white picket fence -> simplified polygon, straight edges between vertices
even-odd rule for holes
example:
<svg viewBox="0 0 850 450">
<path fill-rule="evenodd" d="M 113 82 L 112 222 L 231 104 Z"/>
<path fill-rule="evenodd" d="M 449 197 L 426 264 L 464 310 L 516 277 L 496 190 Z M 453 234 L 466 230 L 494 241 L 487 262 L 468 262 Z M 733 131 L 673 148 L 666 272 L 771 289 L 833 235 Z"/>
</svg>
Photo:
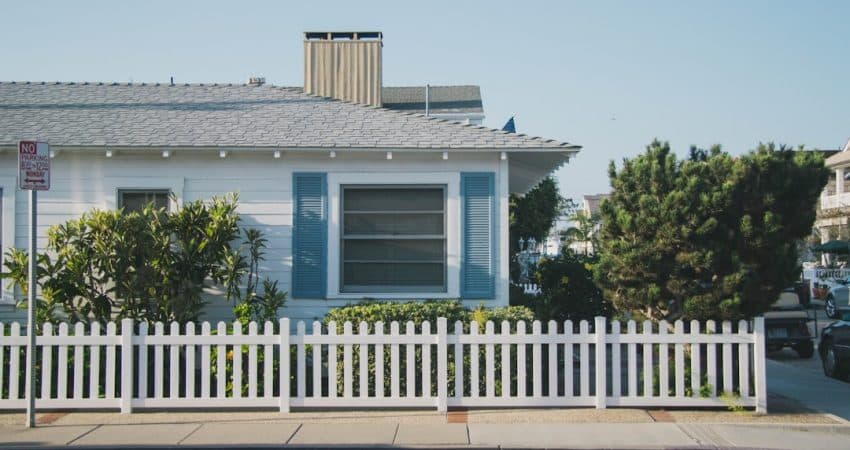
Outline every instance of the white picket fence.
<svg viewBox="0 0 850 450">
<path fill-rule="evenodd" d="M 646 321 L 639 332 L 636 322 L 628 322 L 625 330 L 601 317 L 591 323 L 549 322 L 544 333 L 543 325 L 535 320 L 529 333 L 524 322 L 516 323 L 514 331 L 506 321 L 497 333 L 495 324 L 489 321 L 481 331 L 475 321 L 466 328 L 458 321 L 450 334 L 446 319 L 438 319 L 435 329 L 427 322 L 419 328 L 408 322 L 402 333 L 398 323 L 392 322 L 386 335 L 383 324 L 360 323 L 356 334 L 351 323 L 344 324 L 340 335 L 334 323 L 326 328 L 316 321 L 309 334 L 303 321 L 296 324 L 296 333 L 291 335 L 289 319 L 280 319 L 278 334 L 269 321 L 261 329 L 252 322 L 245 335 L 239 324 L 219 323 L 215 332 L 205 321 L 197 334 L 195 324 L 156 324 L 151 334 L 147 324 L 127 320 L 102 327 L 98 324 L 54 327 L 47 323 L 37 338 L 37 407 L 45 409 L 115 408 L 127 413 L 138 408 L 274 408 L 284 412 L 294 408 L 436 407 L 441 412 L 450 407 L 691 407 L 739 405 L 766 412 L 764 321 L 757 317 L 752 324 L 723 322 L 719 331 L 711 320 L 705 324 L 676 322 L 672 330 L 663 322 L 656 328 Z M 7 328 L 0 324 L 0 409 L 23 409 L 26 338 L 16 322 Z"/>
</svg>

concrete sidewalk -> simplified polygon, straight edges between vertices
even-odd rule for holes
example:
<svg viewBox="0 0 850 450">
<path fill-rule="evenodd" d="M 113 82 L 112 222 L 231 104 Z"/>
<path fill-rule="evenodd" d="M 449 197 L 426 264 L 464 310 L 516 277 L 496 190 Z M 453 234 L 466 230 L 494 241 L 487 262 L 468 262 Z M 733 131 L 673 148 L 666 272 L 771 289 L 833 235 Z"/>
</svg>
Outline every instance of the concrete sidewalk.
<svg viewBox="0 0 850 450">
<path fill-rule="evenodd" d="M 0 447 L 15 448 L 38 447 L 112 448 L 129 446 L 153 448 L 304 447 L 434 447 L 457 448 L 629 448 L 695 448 L 850 449 L 850 425 L 823 415 L 797 416 L 760 416 L 745 414 L 719 416 L 666 412 L 659 414 L 638 410 L 610 410 L 573 409 L 569 410 L 530 410 L 525 414 L 515 411 L 475 411 L 460 415 L 402 411 L 361 412 L 356 415 L 333 413 L 297 413 L 286 415 L 270 413 L 149 413 L 124 416 L 112 413 L 75 413 L 64 415 L 42 415 L 40 420 L 52 422 L 30 430 L 9 419 L 23 416 L 0 415 L 0 443 Z M 718 423 L 710 417 L 720 417 L 725 423 Z M 795 421 L 782 423 L 781 418 Z"/>
</svg>

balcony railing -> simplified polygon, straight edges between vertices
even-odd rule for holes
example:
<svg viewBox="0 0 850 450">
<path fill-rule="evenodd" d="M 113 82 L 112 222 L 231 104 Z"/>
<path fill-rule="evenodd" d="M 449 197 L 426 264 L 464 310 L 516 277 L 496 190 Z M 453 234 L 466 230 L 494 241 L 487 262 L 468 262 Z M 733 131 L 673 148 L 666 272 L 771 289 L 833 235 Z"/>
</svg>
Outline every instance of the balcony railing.
<svg viewBox="0 0 850 450">
<path fill-rule="evenodd" d="M 838 208 L 846 207 L 850 207 L 850 193 L 840 193 L 842 194 L 826 195 L 821 195 L 821 210 L 833 209 Z"/>
</svg>

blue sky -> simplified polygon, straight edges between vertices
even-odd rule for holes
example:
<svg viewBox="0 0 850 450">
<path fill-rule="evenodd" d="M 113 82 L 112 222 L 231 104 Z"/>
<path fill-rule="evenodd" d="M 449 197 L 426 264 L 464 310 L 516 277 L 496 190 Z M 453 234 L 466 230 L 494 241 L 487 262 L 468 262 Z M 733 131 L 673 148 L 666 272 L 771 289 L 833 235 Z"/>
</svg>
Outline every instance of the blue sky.
<svg viewBox="0 0 850 450">
<path fill-rule="evenodd" d="M 0 1 L 3 19 L 0 29 L 0 80 L 163 82 L 174 76 L 177 82 L 244 82 L 250 75 L 263 75 L 271 84 L 302 85 L 302 32 L 309 30 L 378 30 L 384 32 L 384 85 L 480 84 L 489 127 L 499 128 L 515 113 L 518 131 L 584 145 L 579 157 L 557 172 L 564 194 L 572 197 L 608 191 L 607 163 L 640 153 L 653 138 L 668 140 L 683 156 L 691 144 L 705 147 L 718 143 L 733 154 L 743 152 L 765 141 L 819 148 L 839 148 L 850 136 L 850 35 L 847 30 L 850 1 L 720 1 L 562 2 L 550 1 L 394 1 L 251 2 L 113 1 Z"/>
</svg>

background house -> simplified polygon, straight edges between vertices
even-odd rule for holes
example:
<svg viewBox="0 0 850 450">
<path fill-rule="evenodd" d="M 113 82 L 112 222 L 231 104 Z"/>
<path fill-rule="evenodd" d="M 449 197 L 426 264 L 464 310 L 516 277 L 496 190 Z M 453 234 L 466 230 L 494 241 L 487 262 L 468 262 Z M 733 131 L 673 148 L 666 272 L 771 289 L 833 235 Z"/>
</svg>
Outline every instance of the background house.
<svg viewBox="0 0 850 450">
<path fill-rule="evenodd" d="M 306 33 L 305 38 L 305 88 L 269 86 L 260 78 L 241 85 L 225 84 L 0 82 L 0 190 L 2 194 L 2 249 L 27 246 L 27 195 L 16 188 L 16 148 L 18 140 L 35 138 L 49 142 L 54 153 L 51 190 L 40 195 L 38 244 L 44 249 L 47 227 L 69 220 L 92 208 L 135 207 L 150 200 L 173 209 L 186 202 L 238 191 L 243 225 L 262 230 L 270 244 L 261 273 L 277 280 L 290 297 L 284 313 L 295 320 L 321 318 L 327 310 L 364 297 L 390 299 L 460 298 L 469 304 L 506 305 L 508 301 L 508 193 L 523 193 L 577 152 L 579 146 L 473 125 L 483 115 L 478 88 L 461 86 L 463 109 L 444 104 L 444 88 L 433 88 L 438 112 L 465 123 L 421 115 L 404 96 L 416 89 L 386 90 L 381 82 L 381 33 Z M 230 319 L 230 306 L 210 292 L 212 302 L 204 313 L 207 319 Z M 5 283 L 0 319 L 18 316 L 10 304 L 12 293 Z M 383 107 L 383 95 L 393 102 L 400 111 Z"/>
<path fill-rule="evenodd" d="M 850 239 L 850 227 L 848 227 L 850 216 L 850 169 L 850 139 L 841 150 L 819 150 L 825 157 L 825 165 L 833 171 L 828 182 L 822 193 L 817 209 L 817 216 L 815 227 L 822 243 L 835 239 Z"/>
</svg>

